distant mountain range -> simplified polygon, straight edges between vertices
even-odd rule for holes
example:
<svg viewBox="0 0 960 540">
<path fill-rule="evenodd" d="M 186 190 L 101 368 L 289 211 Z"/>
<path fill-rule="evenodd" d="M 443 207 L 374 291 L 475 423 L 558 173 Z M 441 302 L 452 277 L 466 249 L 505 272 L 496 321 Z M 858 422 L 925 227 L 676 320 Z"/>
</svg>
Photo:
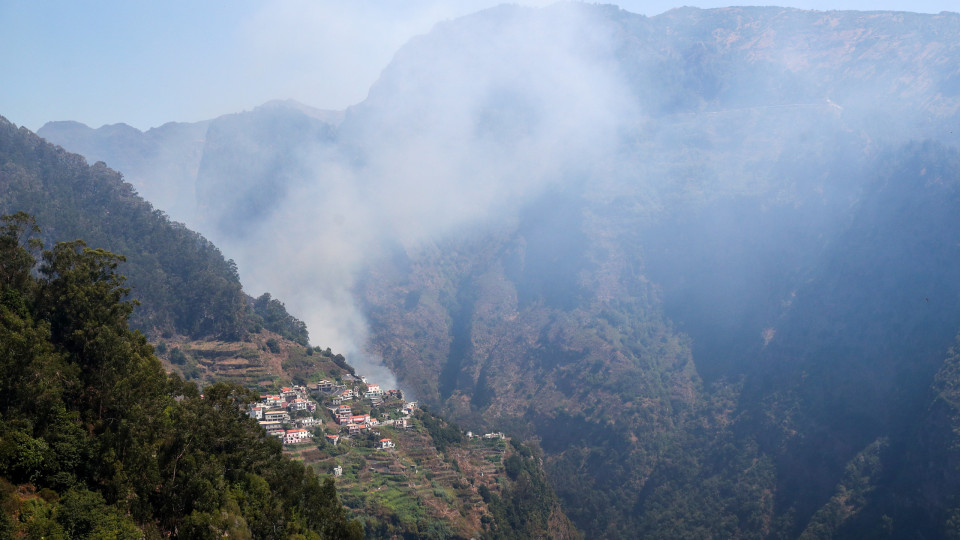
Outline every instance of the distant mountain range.
<svg viewBox="0 0 960 540">
<path fill-rule="evenodd" d="M 281 264 L 283 285 L 308 296 L 304 310 L 324 297 L 342 322 L 362 312 L 367 353 L 381 358 L 418 398 L 463 425 L 503 429 L 542 446 L 548 475 L 570 518 L 590 537 L 943 537 L 960 532 L 956 337 L 960 324 L 960 182 L 957 123 L 960 97 L 960 15 L 880 12 L 820 12 L 778 8 L 676 9 L 651 19 L 608 6 L 565 4 L 539 9 L 504 6 L 441 24 L 401 49 L 363 102 L 338 115 L 320 116 L 288 103 L 180 128 L 175 172 L 164 173 L 147 158 L 132 159 L 128 174 L 155 179 L 141 189 L 196 194 L 194 214 L 183 214 L 266 281 Z M 104 160 L 160 154 L 160 142 L 132 151 L 153 131 L 107 143 L 112 128 L 85 130 L 57 122 L 39 130 L 53 143 L 95 149 Z M 203 145 L 184 143 L 204 129 Z"/>
</svg>

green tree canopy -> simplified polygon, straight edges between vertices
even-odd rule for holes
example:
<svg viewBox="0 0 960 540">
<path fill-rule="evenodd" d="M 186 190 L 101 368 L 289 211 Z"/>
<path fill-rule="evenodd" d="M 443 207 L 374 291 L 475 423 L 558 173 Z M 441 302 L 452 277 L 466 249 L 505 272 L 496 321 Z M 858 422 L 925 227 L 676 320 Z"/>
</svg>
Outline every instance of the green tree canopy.
<svg viewBox="0 0 960 540">
<path fill-rule="evenodd" d="M 63 242 L 37 256 L 39 231 L 30 215 L 3 216 L 0 231 L 0 448 L 0 486 L 22 486 L 0 493 L 0 532 L 64 538 L 140 538 L 148 536 L 283 538 L 362 538 L 362 527 L 348 520 L 330 479 L 322 480 L 308 468 L 283 456 L 279 442 L 245 414 L 245 406 L 258 396 L 237 385 L 218 383 L 203 390 L 165 373 L 142 333 L 130 329 L 127 322 L 134 308 L 118 270 L 125 257 L 89 247 L 83 241 Z M 25 485 L 40 492 L 43 498 L 19 496 Z"/>
</svg>

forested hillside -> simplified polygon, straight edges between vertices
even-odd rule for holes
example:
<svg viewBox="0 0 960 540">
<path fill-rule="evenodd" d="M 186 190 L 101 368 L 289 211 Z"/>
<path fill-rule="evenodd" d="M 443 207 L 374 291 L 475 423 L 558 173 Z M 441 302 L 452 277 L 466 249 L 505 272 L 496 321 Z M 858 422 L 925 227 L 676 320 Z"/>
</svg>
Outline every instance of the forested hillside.
<svg viewBox="0 0 960 540">
<path fill-rule="evenodd" d="M 279 443 L 248 417 L 244 408 L 255 396 L 242 387 L 218 383 L 199 392 L 196 386 L 165 374 L 142 334 L 129 330 L 126 320 L 133 310 L 117 268 L 122 257 L 79 241 L 60 243 L 42 253 L 35 221 L 25 213 L 3 217 L 0 245 L 0 362 L 3 389 L 0 407 L 0 533 L 5 537 L 56 538 L 160 538 L 171 535 L 194 538 L 244 537 L 271 538 L 362 538 L 361 526 L 347 521 L 331 479 L 321 481 L 312 470 L 282 456 Z"/>
<path fill-rule="evenodd" d="M 133 298 L 144 303 L 144 308 L 134 312 L 131 324 L 149 334 L 175 333 L 196 337 L 206 336 L 236 339 L 245 334 L 254 323 L 252 312 L 238 278 L 236 264 L 223 258 L 219 250 L 201 235 L 170 219 L 139 196 L 120 174 L 100 162 L 91 166 L 79 155 L 69 153 L 44 141 L 24 128 L 18 129 L 4 118 L 0 120 L 0 212 L 28 212 L 44 224 L 43 237 L 46 243 L 83 239 L 91 244 L 125 255 L 126 261 L 123 271 L 132 289 Z"/>
<path fill-rule="evenodd" d="M 193 123 L 178 123 L 174 122 L 143 132 L 124 124 L 109 125 L 94 129 L 76 122 L 49 122 L 36 133 L 53 143 L 85 156 L 90 163 L 103 161 L 114 170 L 123 172 L 125 180 L 156 208 L 163 209 L 173 220 L 187 223 L 192 228 L 197 228 L 191 220 L 196 209 L 195 180 L 203 152 L 209 121 Z"/>
</svg>

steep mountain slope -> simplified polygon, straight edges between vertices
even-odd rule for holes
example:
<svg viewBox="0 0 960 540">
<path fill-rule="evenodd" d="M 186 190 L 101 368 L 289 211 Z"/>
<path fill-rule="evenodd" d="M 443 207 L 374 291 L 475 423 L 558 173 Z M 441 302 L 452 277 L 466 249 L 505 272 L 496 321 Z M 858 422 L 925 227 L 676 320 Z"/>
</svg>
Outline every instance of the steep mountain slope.
<svg viewBox="0 0 960 540">
<path fill-rule="evenodd" d="M 103 161 L 116 171 L 123 171 L 126 181 L 133 185 L 140 195 L 177 221 L 192 225 L 196 204 L 194 185 L 203 151 L 209 121 L 193 123 L 171 123 L 143 132 L 125 124 L 109 125 L 94 129 L 76 122 L 48 122 L 36 132 L 40 137 L 84 156 L 92 163 Z"/>
<path fill-rule="evenodd" d="M 952 144 L 957 101 L 950 90 L 955 57 L 956 15 L 821 13 L 777 9 L 677 10 L 651 20 L 599 7 L 581 30 L 616 36 L 613 54 L 640 111 L 633 126 L 608 154 L 610 160 L 564 167 L 562 187 L 546 188 L 497 226 L 399 252 L 393 266 L 372 268 L 360 286 L 374 331 L 373 345 L 422 397 L 463 422 L 505 426 L 539 440 L 548 455 L 548 468 L 573 520 L 591 534 L 625 536 L 637 528 L 654 535 L 797 535 L 805 529 L 852 534 L 851 520 L 877 496 L 887 502 L 886 516 L 898 515 L 880 471 L 899 467 L 908 430 L 930 400 L 928 389 L 960 323 L 952 272 L 958 261 L 948 217 L 956 213 L 948 165 L 952 150 L 934 145 L 898 147 L 913 137 L 931 137 Z M 403 50 L 364 104 L 349 113 L 340 130 L 374 154 L 384 139 L 432 129 L 439 116 L 488 114 L 466 99 L 449 108 L 401 117 L 394 111 L 418 91 L 462 84 L 444 68 L 502 54 L 479 46 L 472 32 L 492 33 L 499 44 L 515 39 L 515 26 L 540 28 L 524 10 L 506 8 L 451 23 Z M 844 474 L 872 456 L 861 501 L 841 519 L 831 512 L 840 491 L 854 491 Z M 890 526 L 901 533 L 917 527 L 943 534 L 943 514 L 915 512 Z M 510 124 L 493 137 L 504 146 L 523 143 Z"/>
<path fill-rule="evenodd" d="M 234 240 L 249 236 L 257 224 L 267 219 L 280 201 L 306 177 L 301 166 L 302 156 L 331 138 L 336 128 L 326 121 L 329 116 L 319 118 L 293 103 L 280 102 L 262 106 L 248 112 L 220 117 L 210 123 L 196 177 L 196 193 L 198 205 L 197 222 L 206 230 L 212 231 L 217 239 Z"/>
<path fill-rule="evenodd" d="M 736 537 L 855 536 L 866 528 L 879 534 L 943 536 L 955 528 L 954 363 L 953 338 L 959 328 L 956 163 L 960 16 L 878 12 L 817 12 L 778 8 L 678 9 L 650 19 L 607 6 L 559 5 L 541 10 L 504 6 L 440 25 L 401 49 L 363 103 L 349 109 L 335 130 L 283 115 L 225 125 L 220 149 L 204 156 L 205 190 L 201 204 L 217 205 L 215 218 L 250 217 L 229 230 L 248 264 L 272 272 L 280 259 L 293 268 L 276 279 L 317 306 L 309 291 L 324 290 L 343 310 L 334 318 L 354 324 L 353 298 L 370 327 L 355 333 L 420 399 L 468 427 L 499 427 L 542 446 L 549 476 L 572 520 L 591 537 Z M 231 183 L 237 155 L 255 156 L 255 166 Z"/>
<path fill-rule="evenodd" d="M 132 324 L 148 334 L 177 333 L 194 336 L 240 337 L 252 326 L 251 312 L 241 288 L 235 264 L 224 259 L 219 250 L 199 234 L 171 221 L 136 194 L 131 185 L 124 182 L 121 175 L 99 162 L 90 167 L 83 158 L 47 143 L 24 128 L 18 129 L 5 119 L 0 118 L 0 187 L 0 213 L 27 212 L 45 224 L 44 239 L 47 244 L 80 238 L 129 258 L 124 270 L 133 289 L 133 297 L 150 307 L 135 314 Z"/>
<path fill-rule="evenodd" d="M 879 453 L 878 466 L 887 471 L 920 465 L 901 453 L 914 443 L 916 423 L 926 416 L 934 391 L 941 392 L 950 367 L 943 362 L 960 326 L 960 276 L 956 265 L 960 258 L 960 241 L 954 224 L 960 201 L 957 150 L 929 143 L 908 146 L 878 163 L 874 181 L 866 190 L 847 229 L 840 235 L 811 280 L 797 291 L 797 301 L 774 327 L 777 334 L 760 356 L 763 367 L 748 381 L 741 406 L 752 429 L 762 413 L 767 419 L 756 435 L 764 449 L 777 456 L 781 490 L 779 505 L 797 508 L 799 515 L 822 504 L 826 494 L 833 491 L 849 460 L 872 444 L 889 443 L 890 450 Z M 896 491 L 904 499 L 900 508 L 886 508 L 895 532 L 925 529 L 936 536 L 945 532 L 932 526 L 944 516 L 919 518 L 910 514 L 925 505 L 916 503 L 921 487 L 904 477 Z M 894 493 L 887 480 L 877 474 L 873 496 L 888 498 Z M 950 435 L 951 428 L 941 425 L 927 435 L 938 438 Z M 951 450 L 937 455 L 936 460 L 950 459 Z"/>
</svg>

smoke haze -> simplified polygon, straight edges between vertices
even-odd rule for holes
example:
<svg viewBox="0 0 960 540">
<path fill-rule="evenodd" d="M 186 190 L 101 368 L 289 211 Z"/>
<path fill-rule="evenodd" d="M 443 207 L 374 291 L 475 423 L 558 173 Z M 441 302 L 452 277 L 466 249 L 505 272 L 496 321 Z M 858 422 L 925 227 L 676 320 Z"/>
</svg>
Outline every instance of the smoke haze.
<svg viewBox="0 0 960 540">
<path fill-rule="evenodd" d="M 851 203 L 856 183 L 823 184 L 824 171 L 810 165 L 830 163 L 842 148 L 849 162 L 878 148 L 878 133 L 895 133 L 902 139 L 921 136 L 932 127 L 947 132 L 949 115 L 958 106 L 938 71 L 914 72 L 932 53 L 950 59 L 956 46 L 946 42 L 933 49 L 905 29 L 903 16 L 880 19 L 883 31 L 900 39 L 897 50 L 871 43 L 855 56 L 847 49 L 859 26 L 878 16 L 828 14 L 778 9 L 676 10 L 651 19 L 606 6 L 563 4 L 541 9 L 505 5 L 441 24 L 400 48 L 362 102 L 341 112 L 320 111 L 291 102 L 278 102 L 202 124 L 168 125 L 134 136 L 135 130 L 98 129 L 109 146 L 122 133 L 147 147 L 161 139 L 166 150 L 124 161 L 90 147 L 84 154 L 119 166 L 148 199 L 208 237 L 238 264 L 244 284 L 250 293 L 271 292 L 307 323 L 314 343 L 333 347 L 372 375 L 382 361 L 365 349 L 369 331 L 354 290 L 360 273 L 374 265 L 389 264 L 394 254 L 470 231 L 516 222 L 519 210 L 546 191 L 589 184 L 582 195 L 598 205 L 633 200 L 636 214 L 648 216 L 690 198 L 717 198 L 777 191 L 777 201 L 804 200 L 815 189 L 833 206 Z M 393 27 L 388 14 L 369 6 L 347 11 L 332 5 L 289 2 L 259 13 L 245 31 L 253 38 L 252 66 L 299 61 L 296 53 L 282 58 L 283 51 L 330 47 L 344 36 L 332 29 L 304 41 L 303 27 L 334 25 L 397 40 L 448 12 L 429 1 Z M 310 87 L 323 72 L 376 63 L 353 52 L 304 72 L 294 86 Z M 743 289 L 745 272 L 726 273 L 728 291 Z M 170 171 L 156 165 L 181 152 L 182 170 Z M 891 98 L 907 104 L 876 115 Z M 956 25 L 956 17 L 943 15 L 943 25 Z M 279 40 L 271 31 L 290 24 Z M 794 180 L 770 184 L 778 174 Z M 823 33 L 841 24 L 851 29 Z"/>
<path fill-rule="evenodd" d="M 362 371 L 383 379 L 382 361 L 364 351 L 368 330 L 352 291 L 359 271 L 398 248 L 413 249 L 427 241 L 436 241 L 480 223 L 495 223 L 514 215 L 517 208 L 549 186 L 581 174 L 613 149 L 627 119 L 637 118 L 627 87 L 611 58 L 614 44 L 602 23 L 583 19 L 591 12 L 568 8 L 548 10 L 548 16 L 527 8 L 502 8 L 446 24 L 402 49 L 363 103 L 348 110 L 339 128 L 337 147 L 319 144 L 293 157 L 304 174 L 285 185 L 286 195 L 269 206 L 262 221 L 243 225 L 249 233 L 233 235 L 233 224 L 216 231 L 201 227 L 239 265 L 244 284 L 252 291 L 269 290 L 307 323 L 313 341 L 344 352 Z"/>
</svg>

